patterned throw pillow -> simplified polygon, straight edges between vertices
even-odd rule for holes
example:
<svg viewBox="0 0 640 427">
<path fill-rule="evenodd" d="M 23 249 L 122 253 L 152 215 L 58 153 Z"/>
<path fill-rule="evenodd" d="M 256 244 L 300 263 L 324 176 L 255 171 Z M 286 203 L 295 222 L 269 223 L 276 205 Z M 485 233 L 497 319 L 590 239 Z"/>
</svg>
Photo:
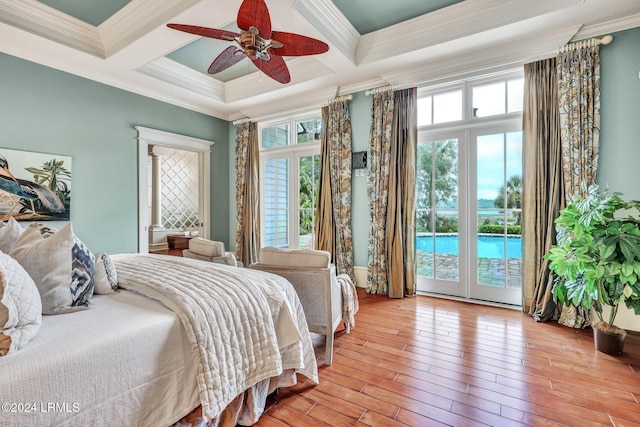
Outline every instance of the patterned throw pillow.
<svg viewBox="0 0 640 427">
<path fill-rule="evenodd" d="M 33 279 L 41 294 L 43 314 L 57 314 L 86 309 L 93 294 L 94 286 L 93 277 L 95 269 L 95 257 L 89 250 L 73 233 L 71 222 L 58 231 L 53 232 L 48 229 L 43 233 L 43 227 L 38 224 L 31 224 L 24 232 L 14 245 L 10 255 L 20 263 Z"/>
<path fill-rule="evenodd" d="M 6 253 L 10 252 L 15 242 L 21 235 L 24 231 L 24 228 L 12 217 L 5 223 L 0 223 L 4 225 L 0 229 L 0 251 Z"/>
<path fill-rule="evenodd" d="M 33 281 L 17 261 L 6 254 L 0 252 L 0 356 L 20 349 L 33 337 L 40 328 L 42 315 L 42 309 L 40 295 Z"/>
<path fill-rule="evenodd" d="M 117 273 L 112 261 L 108 254 L 104 253 L 95 253 L 96 262 L 94 280 L 94 294 L 112 294 L 117 292 L 118 288 Z"/>
</svg>

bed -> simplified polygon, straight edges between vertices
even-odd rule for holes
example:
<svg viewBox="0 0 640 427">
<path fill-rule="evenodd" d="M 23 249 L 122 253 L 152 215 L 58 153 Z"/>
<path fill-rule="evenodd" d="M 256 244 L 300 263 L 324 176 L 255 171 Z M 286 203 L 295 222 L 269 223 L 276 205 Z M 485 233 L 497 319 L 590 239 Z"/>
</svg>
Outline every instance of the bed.
<svg viewBox="0 0 640 427">
<path fill-rule="evenodd" d="M 252 270 L 170 256 L 130 254 L 112 256 L 121 290 L 113 295 L 94 295 L 87 310 L 64 314 L 42 316 L 41 328 L 25 347 L 0 358 L 0 419 L 3 426 L 81 425 L 86 426 L 171 426 L 200 405 L 205 418 L 210 419 L 218 416 L 242 395 L 252 394 L 240 412 L 241 421 L 250 424 L 259 418 L 261 407 L 252 403 L 275 388 L 294 385 L 298 373 L 317 383 L 318 379 L 315 355 L 301 305 L 290 283 L 278 276 Z"/>
</svg>

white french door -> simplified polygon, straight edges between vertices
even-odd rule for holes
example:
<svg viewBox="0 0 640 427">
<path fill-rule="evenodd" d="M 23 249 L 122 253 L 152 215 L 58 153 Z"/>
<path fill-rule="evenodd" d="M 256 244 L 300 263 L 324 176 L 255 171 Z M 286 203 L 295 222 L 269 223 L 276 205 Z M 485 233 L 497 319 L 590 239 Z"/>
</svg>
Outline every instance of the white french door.
<svg viewBox="0 0 640 427">
<path fill-rule="evenodd" d="M 519 124 L 513 124 L 473 130 L 470 134 L 469 155 L 470 174 L 469 199 L 469 236 L 470 298 L 516 305 L 521 304 L 522 265 L 522 251 L 520 229 L 522 212 L 521 208 L 522 192 L 522 134 Z"/>
<path fill-rule="evenodd" d="M 416 209 L 416 253 L 418 278 L 417 287 L 418 291 L 517 305 L 521 304 L 521 241 L 519 231 L 521 211 L 522 144 L 519 123 L 514 123 L 458 132 L 429 133 L 421 132 L 418 143 Z"/>
<path fill-rule="evenodd" d="M 468 295 L 467 284 L 467 205 L 466 188 L 467 174 L 466 145 L 464 133 L 460 132 L 432 134 L 420 133 L 417 154 L 416 233 L 417 289 L 421 291 L 464 297 Z"/>
</svg>

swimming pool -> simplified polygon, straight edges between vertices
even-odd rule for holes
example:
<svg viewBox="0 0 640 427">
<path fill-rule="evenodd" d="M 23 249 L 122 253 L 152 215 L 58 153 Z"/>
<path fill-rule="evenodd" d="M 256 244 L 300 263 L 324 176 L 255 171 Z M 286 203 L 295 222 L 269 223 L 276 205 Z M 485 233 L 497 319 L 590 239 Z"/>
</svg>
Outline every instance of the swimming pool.
<svg viewBox="0 0 640 427">
<path fill-rule="evenodd" d="M 481 258 L 504 258 L 505 250 L 505 239 L 506 244 L 507 258 L 520 259 L 522 251 L 521 236 L 509 236 L 506 239 L 502 236 L 478 236 L 478 256 Z M 436 253 L 458 255 L 458 235 L 441 235 L 436 237 Z M 418 236 L 416 239 L 416 248 L 418 251 L 433 252 L 433 236 Z"/>
</svg>

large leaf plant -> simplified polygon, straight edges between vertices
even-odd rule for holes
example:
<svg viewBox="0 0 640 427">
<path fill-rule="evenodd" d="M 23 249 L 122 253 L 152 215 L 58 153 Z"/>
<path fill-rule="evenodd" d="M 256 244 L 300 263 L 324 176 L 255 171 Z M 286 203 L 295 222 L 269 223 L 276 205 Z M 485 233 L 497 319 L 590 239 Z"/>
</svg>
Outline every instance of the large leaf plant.
<svg viewBox="0 0 640 427">
<path fill-rule="evenodd" d="M 562 210 L 555 222 L 557 243 L 544 258 L 550 260 L 550 268 L 556 275 L 553 291 L 554 302 L 583 308 L 588 312 L 593 306 L 599 319 L 603 323 L 603 305 L 612 306 L 607 324 L 613 325 L 619 305 L 624 303 L 640 316 L 640 220 L 637 216 L 640 211 L 640 201 L 626 201 L 621 198 L 619 193 L 600 192 L 597 185 L 587 186 L 582 184 L 583 195 L 579 194 L 573 196 L 570 203 Z"/>
</svg>

